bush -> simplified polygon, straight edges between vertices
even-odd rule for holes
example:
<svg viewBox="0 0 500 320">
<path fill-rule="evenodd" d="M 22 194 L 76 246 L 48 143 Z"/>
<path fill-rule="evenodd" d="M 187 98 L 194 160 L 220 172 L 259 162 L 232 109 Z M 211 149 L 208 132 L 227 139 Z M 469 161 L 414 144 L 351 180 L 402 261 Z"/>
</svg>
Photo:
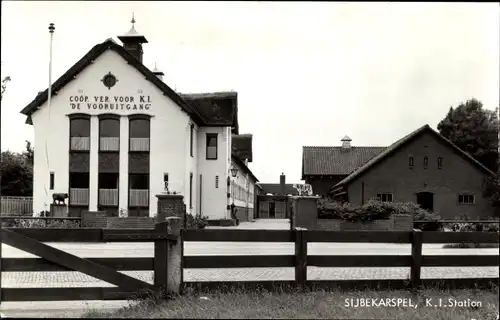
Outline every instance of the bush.
<svg viewBox="0 0 500 320">
<path fill-rule="evenodd" d="M 204 229 L 207 225 L 208 227 L 208 217 L 197 214 L 193 216 L 192 214 L 186 214 L 186 229 Z"/>
<path fill-rule="evenodd" d="M 451 230 L 455 232 L 499 232 L 499 224 L 495 223 L 453 223 L 451 226 Z"/>
<path fill-rule="evenodd" d="M 45 221 L 45 219 L 17 219 L 9 221 L 5 221 L 6 224 L 2 223 L 3 227 L 14 228 L 80 228 L 80 222 L 72 220 L 49 220 Z"/>
<path fill-rule="evenodd" d="M 341 219 L 352 222 L 367 221 L 385 219 L 389 219 L 394 215 L 412 215 L 414 220 L 429 221 L 425 223 L 420 223 L 419 226 L 422 230 L 431 231 L 440 230 L 443 226 L 437 221 L 441 219 L 439 215 L 435 214 L 423 209 L 418 205 L 414 203 L 382 202 L 381 201 L 371 200 L 362 206 L 357 206 L 347 203 L 336 202 L 325 199 L 321 199 L 318 204 L 318 218 L 323 219 Z"/>
</svg>

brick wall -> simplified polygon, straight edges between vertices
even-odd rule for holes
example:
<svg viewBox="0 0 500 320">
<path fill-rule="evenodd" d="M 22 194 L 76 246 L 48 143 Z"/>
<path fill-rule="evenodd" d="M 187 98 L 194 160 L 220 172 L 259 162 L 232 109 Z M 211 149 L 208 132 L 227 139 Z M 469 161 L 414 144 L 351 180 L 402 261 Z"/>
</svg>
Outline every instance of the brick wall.
<svg viewBox="0 0 500 320">
<path fill-rule="evenodd" d="M 87 228 L 106 228 L 107 226 L 107 212 L 103 211 L 86 211 L 82 213 L 82 227 Z"/>
<path fill-rule="evenodd" d="M 249 217 L 248 208 L 244 207 L 236 206 L 235 208 L 236 212 L 236 216 L 240 222 L 248 221 L 248 215 Z"/>
<path fill-rule="evenodd" d="M 133 228 L 146 229 L 155 227 L 156 219 L 148 217 L 107 217 L 107 228 Z"/>
<path fill-rule="evenodd" d="M 355 231 L 359 230 L 374 231 L 411 231 L 413 228 L 413 217 L 409 215 L 394 215 L 391 219 L 383 220 L 377 220 L 354 223 L 338 219 L 317 219 L 316 224 L 314 229 L 319 230 L 346 231 Z"/>
<path fill-rule="evenodd" d="M 182 195 L 172 195 L 160 194 L 156 195 L 158 199 L 157 204 L 157 213 L 158 221 L 163 221 L 167 217 L 178 217 L 182 219 L 182 225 L 184 225 L 184 216 L 186 211 L 185 206 Z"/>
</svg>

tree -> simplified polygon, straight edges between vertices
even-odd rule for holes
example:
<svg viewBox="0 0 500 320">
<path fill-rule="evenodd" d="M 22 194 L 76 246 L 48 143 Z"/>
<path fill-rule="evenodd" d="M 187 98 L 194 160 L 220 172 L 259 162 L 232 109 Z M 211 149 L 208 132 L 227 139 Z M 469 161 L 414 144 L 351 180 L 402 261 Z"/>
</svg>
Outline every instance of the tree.
<svg viewBox="0 0 500 320">
<path fill-rule="evenodd" d="M 496 172 L 495 176 L 491 177 L 487 180 L 483 195 L 484 196 L 489 199 L 495 209 L 495 215 L 500 216 L 500 171 Z"/>
<path fill-rule="evenodd" d="M 451 107 L 445 118 L 438 124 L 437 128 L 442 135 L 466 152 L 492 171 L 496 172 L 498 168 L 498 163 L 499 155 L 498 150 L 499 142 L 498 119 L 496 111 L 484 109 L 481 102 L 473 98 L 455 108 Z"/>
<path fill-rule="evenodd" d="M 2 100 L 3 96 L 4 93 L 7 87 L 7 83 L 11 81 L 11 80 L 10 76 L 7 76 L 2 79 L 1 88 L 0 102 Z"/>
<path fill-rule="evenodd" d="M 26 155 L 9 151 L 5 151 L 1 153 L 2 159 L 0 166 L 0 173 L 2 178 L 1 191 L 1 196 L 32 196 L 33 184 L 33 167 Z"/>
</svg>

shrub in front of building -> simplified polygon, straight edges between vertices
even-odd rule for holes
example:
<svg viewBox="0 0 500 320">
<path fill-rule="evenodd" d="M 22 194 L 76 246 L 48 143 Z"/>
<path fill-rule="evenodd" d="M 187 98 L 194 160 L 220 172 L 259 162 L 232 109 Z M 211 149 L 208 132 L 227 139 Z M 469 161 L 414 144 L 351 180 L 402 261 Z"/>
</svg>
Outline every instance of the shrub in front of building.
<svg viewBox="0 0 500 320">
<path fill-rule="evenodd" d="M 417 227 L 426 231 L 442 230 L 442 224 L 437 220 L 441 220 L 440 216 L 436 214 L 423 209 L 417 204 L 409 202 L 408 203 L 396 202 L 383 202 L 375 200 L 370 200 L 362 206 L 358 206 L 348 203 L 342 203 L 324 199 L 320 199 L 318 206 L 318 218 L 323 219 L 340 219 L 352 222 L 359 222 L 377 220 L 386 220 L 395 215 L 412 215 L 414 220 L 427 221 L 423 223 L 419 223 Z"/>
<path fill-rule="evenodd" d="M 186 229 L 204 229 L 207 225 L 208 227 L 208 217 L 204 216 L 200 214 L 193 215 L 191 214 L 186 214 Z"/>
</svg>

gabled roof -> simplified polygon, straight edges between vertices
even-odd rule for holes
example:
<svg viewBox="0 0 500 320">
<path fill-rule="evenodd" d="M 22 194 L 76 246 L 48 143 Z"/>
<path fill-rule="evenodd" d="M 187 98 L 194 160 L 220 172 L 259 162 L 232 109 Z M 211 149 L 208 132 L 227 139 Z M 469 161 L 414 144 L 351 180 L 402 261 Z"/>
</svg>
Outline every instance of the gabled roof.
<svg viewBox="0 0 500 320">
<path fill-rule="evenodd" d="M 332 189 L 344 186 L 354 180 L 374 166 L 390 156 L 395 152 L 412 141 L 416 139 L 426 132 L 433 135 L 447 146 L 453 149 L 456 153 L 487 174 L 494 175 L 494 173 L 450 141 L 434 130 L 428 125 L 424 125 L 406 136 L 395 142 L 355 171 L 335 185 Z"/>
<path fill-rule="evenodd" d="M 233 133 L 232 138 L 232 153 L 239 157 L 239 158 L 243 160 L 247 158 L 248 162 L 252 162 L 253 158 L 252 157 L 252 135 L 250 134 L 244 134 L 234 135 Z"/>
<path fill-rule="evenodd" d="M 262 188 L 263 193 L 268 194 L 266 193 L 279 194 L 281 191 L 281 187 L 279 183 L 259 183 L 259 184 Z M 285 184 L 285 195 L 290 194 L 294 195 L 298 195 L 298 190 L 293 187 L 293 184 Z"/>
<path fill-rule="evenodd" d="M 303 146 L 302 173 L 302 180 L 305 176 L 312 175 L 348 175 L 357 168 L 363 165 L 369 160 L 384 150 L 387 147 L 377 147 L 355 146 L 348 148 L 339 147 Z"/>
<path fill-rule="evenodd" d="M 233 154 L 231 156 L 232 161 L 233 161 L 240 166 L 245 173 L 249 174 L 249 176 L 253 179 L 255 183 L 259 181 L 244 162 L 237 156 Z"/>
<path fill-rule="evenodd" d="M 195 105 L 196 97 L 190 100 L 193 105 L 187 102 L 178 94 L 162 81 L 155 74 L 129 53 L 120 45 L 110 38 L 102 43 L 95 46 L 66 72 L 52 84 L 52 95 L 56 95 L 65 85 L 76 78 L 78 74 L 82 71 L 107 50 L 112 50 L 116 52 L 132 66 L 136 68 L 149 81 L 177 104 L 192 118 L 195 123 L 201 126 L 237 126 L 237 109 L 235 100 L 236 98 L 236 93 L 231 94 L 235 97 L 218 99 L 217 103 L 223 105 L 228 104 L 232 107 L 219 108 L 218 113 L 213 113 L 212 110 L 205 110 L 205 106 L 201 105 Z M 32 102 L 20 112 L 28 116 L 27 122 L 29 122 L 30 116 L 43 104 L 47 101 L 48 97 L 48 89 L 39 93 Z"/>
</svg>

